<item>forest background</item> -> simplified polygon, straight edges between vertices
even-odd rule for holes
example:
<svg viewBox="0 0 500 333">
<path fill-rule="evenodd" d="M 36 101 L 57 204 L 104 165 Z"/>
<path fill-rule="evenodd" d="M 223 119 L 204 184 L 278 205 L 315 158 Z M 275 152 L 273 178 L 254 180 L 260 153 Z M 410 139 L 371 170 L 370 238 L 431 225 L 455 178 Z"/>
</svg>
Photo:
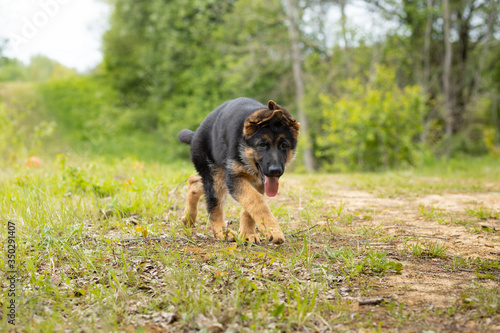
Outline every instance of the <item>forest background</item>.
<svg viewBox="0 0 500 333">
<path fill-rule="evenodd" d="M 480 155 L 498 156 L 500 151 L 500 29 L 498 0 L 356 0 L 265 0 L 108 0 L 113 9 L 108 29 L 103 38 L 104 61 L 89 73 L 80 73 L 42 55 L 33 57 L 28 64 L 1 54 L 14 41 L 4 40 L 0 46 L 0 164 L 23 163 L 30 156 L 53 156 L 64 153 L 115 158 L 131 157 L 138 160 L 170 163 L 188 157 L 188 149 L 177 141 L 177 132 L 183 128 L 195 129 L 208 113 L 224 101 L 243 96 L 251 97 L 265 103 L 272 98 L 297 116 L 302 125 L 299 153 L 294 163 L 295 171 L 343 172 L 348 171 L 374 171 L 422 165 L 443 158 L 467 158 Z M 385 28 L 371 34 L 363 32 L 346 14 L 346 5 L 362 6 L 369 15 L 378 15 Z M 339 20 L 332 20 L 332 11 L 337 11 Z"/>
</svg>

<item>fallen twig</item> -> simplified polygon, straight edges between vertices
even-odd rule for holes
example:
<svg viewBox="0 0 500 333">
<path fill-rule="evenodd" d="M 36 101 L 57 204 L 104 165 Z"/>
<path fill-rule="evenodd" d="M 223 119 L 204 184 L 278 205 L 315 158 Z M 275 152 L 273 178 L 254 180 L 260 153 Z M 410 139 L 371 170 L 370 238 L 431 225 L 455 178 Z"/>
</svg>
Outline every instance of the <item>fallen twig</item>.
<svg viewBox="0 0 500 333">
<path fill-rule="evenodd" d="M 316 224 L 306 229 L 302 230 L 299 231 L 292 234 L 285 236 L 288 237 L 292 237 L 302 233 L 310 230 L 318 226 L 318 224 Z"/>
<path fill-rule="evenodd" d="M 418 235 L 412 235 L 402 234 L 398 236 L 407 237 L 411 237 L 428 238 L 432 238 L 446 240 L 450 240 L 450 238 L 446 238 L 434 236 Z"/>
<path fill-rule="evenodd" d="M 384 297 L 380 297 L 380 298 L 359 300 L 359 305 L 377 305 L 384 301 Z"/>
</svg>

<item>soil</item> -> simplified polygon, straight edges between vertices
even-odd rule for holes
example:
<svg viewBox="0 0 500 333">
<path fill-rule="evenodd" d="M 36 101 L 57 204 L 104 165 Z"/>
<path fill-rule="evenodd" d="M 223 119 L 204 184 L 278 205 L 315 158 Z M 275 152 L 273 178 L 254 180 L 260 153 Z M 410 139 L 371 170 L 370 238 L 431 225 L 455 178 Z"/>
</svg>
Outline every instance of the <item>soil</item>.
<svg viewBox="0 0 500 333">
<path fill-rule="evenodd" d="M 473 268 L 451 267 L 457 258 L 471 260 L 477 259 L 498 261 L 500 257 L 500 192 L 480 193 L 450 193 L 430 194 L 390 197 L 381 197 L 374 193 L 338 185 L 336 176 L 326 176 L 317 183 L 323 185 L 320 197 L 324 204 L 326 221 L 318 222 L 322 225 L 333 224 L 342 225 L 342 218 L 328 218 L 327 212 L 331 212 L 331 207 L 345 206 L 341 215 L 352 215 L 351 230 L 353 234 L 347 234 L 337 237 L 337 242 L 330 242 L 329 246 L 340 246 L 349 243 L 366 241 L 381 250 L 385 250 L 390 260 L 397 260 L 403 264 L 402 274 L 392 274 L 383 276 L 371 288 L 375 290 L 365 292 L 362 286 L 355 287 L 344 297 L 365 298 L 383 297 L 405 305 L 404 315 L 420 315 L 423 319 L 415 321 L 424 326 L 437 327 L 437 331 L 470 331 L 500 332 L 500 322 L 497 316 L 493 319 L 478 313 L 454 312 L 456 308 L 464 305 L 463 298 L 479 287 L 486 288 L 495 293 L 497 310 L 500 293 L 500 273 L 498 269 L 492 271 L 493 279 L 480 279 Z M 404 242 L 418 241 L 422 242 L 429 241 L 436 242 L 447 248 L 443 258 L 419 257 L 412 255 Z M 387 324 L 387 311 L 383 311 L 377 306 L 361 306 L 354 301 L 350 309 L 361 314 L 370 313 Z M 303 181 L 291 178 L 286 181 L 282 189 L 284 193 L 299 193 Z M 371 236 L 361 237 L 355 231 L 362 227 L 366 230 L 378 230 L 378 238 Z M 405 331 L 420 331 L 417 326 L 395 329 Z M 297 230 L 305 227 L 298 223 L 292 227 Z M 473 214 L 478 211 L 484 213 L 479 217 Z M 387 242 L 388 236 L 393 236 L 393 240 Z M 385 325 L 386 329 L 395 327 Z M 299 205 L 308 205 L 302 201 Z"/>
</svg>

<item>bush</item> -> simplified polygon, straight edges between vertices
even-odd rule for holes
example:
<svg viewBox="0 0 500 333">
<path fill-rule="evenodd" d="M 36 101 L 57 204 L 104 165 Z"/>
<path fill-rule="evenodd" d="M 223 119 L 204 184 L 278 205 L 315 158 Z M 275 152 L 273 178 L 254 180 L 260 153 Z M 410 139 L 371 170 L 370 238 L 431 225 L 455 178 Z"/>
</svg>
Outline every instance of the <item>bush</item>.
<svg viewBox="0 0 500 333">
<path fill-rule="evenodd" d="M 418 164 L 422 146 L 419 142 L 425 106 L 421 90 L 418 86 L 408 86 L 401 90 L 397 85 L 394 71 L 384 66 L 377 66 L 370 83 L 365 86 L 357 79 L 350 79 L 341 84 L 344 91 L 339 99 L 325 95 L 320 96 L 325 122 L 322 129 L 324 134 L 318 138 L 318 145 L 320 149 L 316 152 L 317 156 L 328 162 L 323 167 L 328 171 L 374 170 Z"/>
</svg>

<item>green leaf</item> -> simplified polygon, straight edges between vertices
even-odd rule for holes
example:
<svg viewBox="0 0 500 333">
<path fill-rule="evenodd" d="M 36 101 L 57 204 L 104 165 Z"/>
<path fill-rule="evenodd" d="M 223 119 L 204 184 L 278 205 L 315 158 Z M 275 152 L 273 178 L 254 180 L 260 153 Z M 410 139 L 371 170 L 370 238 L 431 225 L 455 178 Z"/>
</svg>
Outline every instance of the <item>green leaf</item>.
<svg viewBox="0 0 500 333">
<path fill-rule="evenodd" d="M 280 303 L 282 304 L 277 305 L 273 311 L 272 310 L 271 315 L 276 317 L 280 316 L 284 313 L 285 309 L 285 303 Z"/>
</svg>

